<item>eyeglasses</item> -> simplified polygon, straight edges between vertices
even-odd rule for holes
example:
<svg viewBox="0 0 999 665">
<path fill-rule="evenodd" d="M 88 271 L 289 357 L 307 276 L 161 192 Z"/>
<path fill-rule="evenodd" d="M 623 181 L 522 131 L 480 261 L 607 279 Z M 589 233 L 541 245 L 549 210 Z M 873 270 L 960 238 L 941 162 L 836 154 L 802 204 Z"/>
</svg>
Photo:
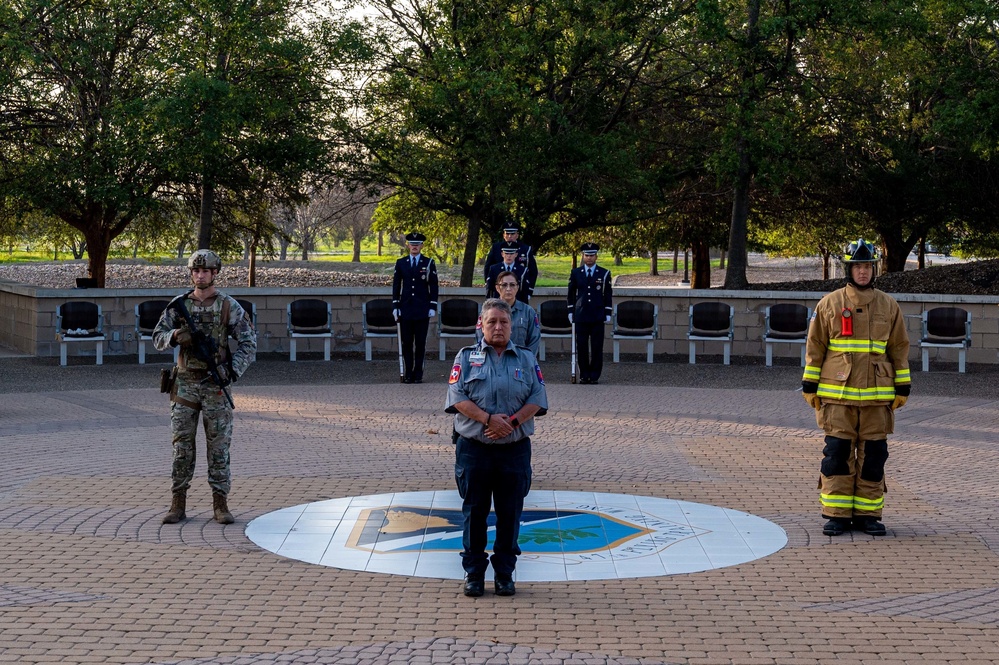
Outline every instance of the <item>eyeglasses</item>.
<svg viewBox="0 0 999 665">
<path fill-rule="evenodd" d="M 505 289 L 509 289 L 516 288 L 518 285 L 514 283 L 503 283 L 498 285 L 498 288 Z"/>
</svg>

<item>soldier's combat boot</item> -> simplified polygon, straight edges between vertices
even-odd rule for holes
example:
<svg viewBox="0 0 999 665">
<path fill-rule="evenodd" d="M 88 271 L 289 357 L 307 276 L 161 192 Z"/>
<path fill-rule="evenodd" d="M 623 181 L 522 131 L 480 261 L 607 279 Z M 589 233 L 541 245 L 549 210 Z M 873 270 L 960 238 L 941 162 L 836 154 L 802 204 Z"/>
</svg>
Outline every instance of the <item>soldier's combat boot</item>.
<svg viewBox="0 0 999 665">
<path fill-rule="evenodd" d="M 221 524 L 230 524 L 234 523 L 234 517 L 229 511 L 227 504 L 227 497 L 221 493 L 215 492 L 213 494 L 213 501 L 214 519 Z"/>
<path fill-rule="evenodd" d="M 162 524 L 175 524 L 186 519 L 186 491 L 177 491 L 173 493 L 171 504 L 168 512 L 162 519 Z"/>
</svg>

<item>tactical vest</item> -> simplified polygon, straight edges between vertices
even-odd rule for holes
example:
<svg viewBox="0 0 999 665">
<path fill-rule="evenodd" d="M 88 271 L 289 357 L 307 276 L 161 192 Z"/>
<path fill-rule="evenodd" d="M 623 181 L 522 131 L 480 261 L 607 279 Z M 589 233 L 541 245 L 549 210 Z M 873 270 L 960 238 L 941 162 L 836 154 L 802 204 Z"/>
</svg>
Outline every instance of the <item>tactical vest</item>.
<svg viewBox="0 0 999 665">
<path fill-rule="evenodd" d="M 230 311 L 229 297 L 219 294 L 211 305 L 205 306 L 198 306 L 188 297 L 185 304 L 199 330 L 209 337 L 214 338 L 221 357 L 216 358 L 216 362 L 220 364 L 227 362 L 229 357 L 228 338 L 228 322 Z M 180 357 L 179 366 L 194 370 L 207 370 L 207 364 L 203 361 L 196 358 L 193 352 L 183 352 Z"/>
</svg>

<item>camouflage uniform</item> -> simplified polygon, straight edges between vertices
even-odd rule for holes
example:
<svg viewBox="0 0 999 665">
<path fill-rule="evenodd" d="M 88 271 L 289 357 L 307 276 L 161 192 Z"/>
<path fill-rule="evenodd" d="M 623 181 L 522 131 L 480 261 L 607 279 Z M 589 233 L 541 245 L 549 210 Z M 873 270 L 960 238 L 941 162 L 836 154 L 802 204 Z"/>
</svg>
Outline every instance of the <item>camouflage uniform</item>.
<svg viewBox="0 0 999 665">
<path fill-rule="evenodd" d="M 206 363 L 196 358 L 191 347 L 182 347 L 179 358 L 177 378 L 171 394 L 171 420 L 173 449 L 172 492 L 186 492 L 192 480 L 195 468 L 195 445 L 199 412 L 201 412 L 206 436 L 209 484 L 216 495 L 227 496 L 231 488 L 229 451 L 232 431 L 232 410 L 221 391 L 208 374 Z M 256 347 L 256 333 L 246 313 L 234 298 L 217 291 L 215 301 L 205 306 L 197 306 L 188 293 L 178 298 L 185 298 L 185 305 L 192 318 L 206 335 L 214 339 L 223 356 L 216 361 L 228 371 L 231 366 L 232 379 L 240 377 L 255 359 Z M 154 329 L 153 343 L 157 350 L 166 351 L 172 347 L 174 330 L 188 328 L 182 317 L 174 308 L 167 308 Z M 237 349 L 230 359 L 228 337 L 236 339 Z"/>
</svg>

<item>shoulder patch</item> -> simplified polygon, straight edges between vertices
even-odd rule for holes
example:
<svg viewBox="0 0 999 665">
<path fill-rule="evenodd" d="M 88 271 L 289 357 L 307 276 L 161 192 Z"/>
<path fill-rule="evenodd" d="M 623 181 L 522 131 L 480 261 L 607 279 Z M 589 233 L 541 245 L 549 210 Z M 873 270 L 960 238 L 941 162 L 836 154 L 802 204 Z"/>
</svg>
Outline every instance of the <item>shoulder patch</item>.
<svg viewBox="0 0 999 665">
<path fill-rule="evenodd" d="M 541 385 L 545 385 L 543 375 L 539 364 L 535 364 L 535 369 L 536 375 L 538 380 Z"/>
<path fill-rule="evenodd" d="M 461 371 L 461 367 L 459 363 L 456 363 L 452 368 L 449 378 L 449 384 L 454 384 L 458 382 L 460 378 Z"/>
</svg>

